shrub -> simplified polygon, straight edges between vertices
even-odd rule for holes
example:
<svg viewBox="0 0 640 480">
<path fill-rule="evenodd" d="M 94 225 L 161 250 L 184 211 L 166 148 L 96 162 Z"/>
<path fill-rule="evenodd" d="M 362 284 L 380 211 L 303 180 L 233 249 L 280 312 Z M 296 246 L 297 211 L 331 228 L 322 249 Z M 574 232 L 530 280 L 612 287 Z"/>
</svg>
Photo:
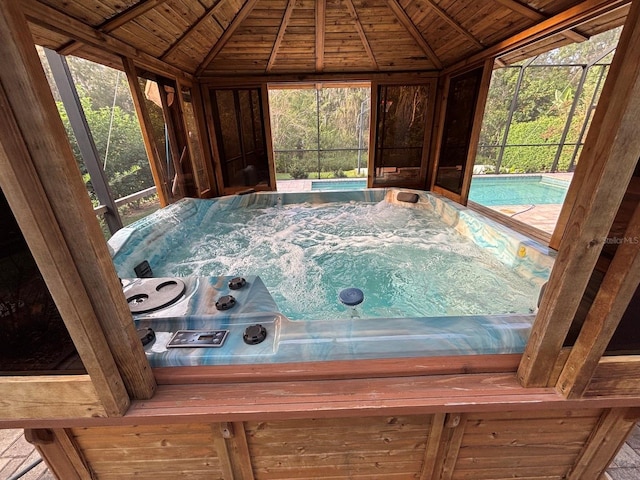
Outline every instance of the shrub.
<svg viewBox="0 0 640 480">
<path fill-rule="evenodd" d="M 290 169 L 289 173 L 293 179 L 306 179 L 308 178 L 308 174 L 306 170 L 302 167 L 296 165 Z"/>
</svg>

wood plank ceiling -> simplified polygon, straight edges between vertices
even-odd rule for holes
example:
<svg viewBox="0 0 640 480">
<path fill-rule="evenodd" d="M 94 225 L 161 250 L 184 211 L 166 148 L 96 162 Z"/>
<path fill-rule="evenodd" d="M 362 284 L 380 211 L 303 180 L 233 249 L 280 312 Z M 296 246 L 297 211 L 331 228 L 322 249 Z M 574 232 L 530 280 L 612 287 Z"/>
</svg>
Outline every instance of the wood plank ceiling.
<svg viewBox="0 0 640 480">
<path fill-rule="evenodd" d="M 571 42 L 584 40 L 591 35 L 621 25 L 626 15 L 629 2 L 617 0 L 527 0 L 259 0 L 22 0 L 36 43 L 52 48 L 63 54 L 72 54 L 118 66 L 118 54 L 128 55 L 128 48 L 156 66 L 179 70 L 200 77 L 232 75 L 297 74 L 327 72 L 377 72 L 441 70 L 567 10 L 587 4 L 601 5 L 605 15 L 547 38 L 524 54 L 535 53 Z M 523 56 L 522 52 L 503 58 L 505 62 L 517 61 Z"/>
</svg>

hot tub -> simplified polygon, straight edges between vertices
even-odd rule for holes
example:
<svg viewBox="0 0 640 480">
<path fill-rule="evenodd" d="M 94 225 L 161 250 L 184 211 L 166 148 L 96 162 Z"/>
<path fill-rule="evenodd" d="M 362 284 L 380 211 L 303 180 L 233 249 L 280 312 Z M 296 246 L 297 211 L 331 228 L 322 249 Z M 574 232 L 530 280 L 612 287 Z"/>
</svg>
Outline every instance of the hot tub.
<svg viewBox="0 0 640 480">
<path fill-rule="evenodd" d="M 208 200 L 184 199 L 119 231 L 109 242 L 114 251 L 113 260 L 130 304 L 135 306 L 140 284 L 170 285 L 174 278 L 180 279 L 179 295 L 166 305 L 147 311 L 133 308 L 134 322 L 141 332 L 152 330 L 155 338 L 144 347 L 153 366 L 286 362 L 427 356 L 522 353 L 534 318 L 538 294 L 553 265 L 553 253 L 539 244 L 442 197 L 430 193 L 395 189 L 371 189 L 349 192 L 259 193 Z M 339 302 L 340 291 L 355 287 L 363 292 L 365 301 L 354 307 Z M 155 280 L 135 278 L 135 267 L 146 261 Z M 215 304 L 231 295 L 232 305 L 219 310 Z M 240 289 L 231 289 L 230 282 L 239 277 L 246 282 Z"/>
</svg>

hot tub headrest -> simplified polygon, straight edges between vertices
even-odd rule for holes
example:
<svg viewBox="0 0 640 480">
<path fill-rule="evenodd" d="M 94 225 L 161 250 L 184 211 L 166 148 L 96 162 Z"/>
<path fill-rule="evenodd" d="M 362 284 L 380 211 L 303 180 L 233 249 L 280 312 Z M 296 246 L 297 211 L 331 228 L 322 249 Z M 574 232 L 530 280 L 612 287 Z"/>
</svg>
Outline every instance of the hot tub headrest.
<svg viewBox="0 0 640 480">
<path fill-rule="evenodd" d="M 417 203 L 419 199 L 419 195 L 415 193 L 405 192 L 398 192 L 397 197 L 396 196 L 397 201 L 411 203 Z"/>
</svg>

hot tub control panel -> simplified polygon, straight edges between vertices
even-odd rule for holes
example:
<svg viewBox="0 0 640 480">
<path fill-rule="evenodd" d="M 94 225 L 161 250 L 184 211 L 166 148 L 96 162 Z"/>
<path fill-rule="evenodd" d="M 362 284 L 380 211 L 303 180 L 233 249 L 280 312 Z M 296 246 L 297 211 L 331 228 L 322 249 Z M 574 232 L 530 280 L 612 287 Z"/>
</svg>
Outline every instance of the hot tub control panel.
<svg viewBox="0 0 640 480">
<path fill-rule="evenodd" d="M 201 347 L 218 348 L 222 346 L 227 337 L 229 330 L 178 330 L 173 336 L 167 345 L 167 348 L 186 348 Z"/>
</svg>

